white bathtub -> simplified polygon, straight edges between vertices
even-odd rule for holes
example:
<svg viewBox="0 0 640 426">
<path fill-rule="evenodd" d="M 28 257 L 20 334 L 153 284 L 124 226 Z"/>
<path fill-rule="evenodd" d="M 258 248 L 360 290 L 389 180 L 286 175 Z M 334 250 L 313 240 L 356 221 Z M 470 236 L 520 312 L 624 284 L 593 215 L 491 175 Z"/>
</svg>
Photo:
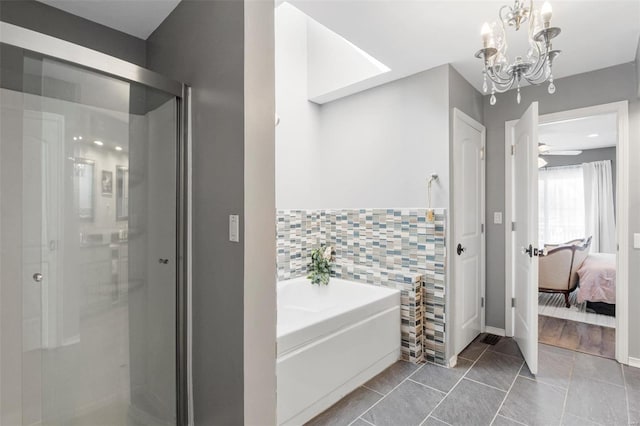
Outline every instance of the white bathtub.
<svg viewBox="0 0 640 426">
<path fill-rule="evenodd" d="M 304 277 L 278 283 L 277 366 L 278 425 L 301 425 L 326 409 L 350 392 L 398 360 L 401 349 L 400 292 L 396 290 L 332 278 L 328 286 L 313 285 Z"/>
</svg>

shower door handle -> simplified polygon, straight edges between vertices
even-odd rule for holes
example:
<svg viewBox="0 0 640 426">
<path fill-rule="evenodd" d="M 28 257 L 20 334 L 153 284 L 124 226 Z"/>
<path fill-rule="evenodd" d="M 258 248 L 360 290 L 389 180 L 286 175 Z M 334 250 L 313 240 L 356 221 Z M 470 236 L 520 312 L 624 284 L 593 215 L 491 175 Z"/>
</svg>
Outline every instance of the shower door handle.
<svg viewBox="0 0 640 426">
<path fill-rule="evenodd" d="M 39 273 L 34 273 L 32 277 L 35 282 L 42 282 L 43 278 L 43 276 L 42 274 L 38 272 Z"/>
</svg>

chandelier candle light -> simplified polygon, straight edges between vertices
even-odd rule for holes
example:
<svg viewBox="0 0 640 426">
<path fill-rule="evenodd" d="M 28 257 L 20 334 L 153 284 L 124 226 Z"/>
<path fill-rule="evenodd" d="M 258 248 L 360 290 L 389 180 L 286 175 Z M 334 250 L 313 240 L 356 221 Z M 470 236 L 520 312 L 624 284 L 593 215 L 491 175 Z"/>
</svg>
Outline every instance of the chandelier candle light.
<svg viewBox="0 0 640 426">
<path fill-rule="evenodd" d="M 499 10 L 499 22 L 484 23 L 481 30 L 482 48 L 474 55 L 483 61 L 483 90 L 486 94 L 489 90 L 487 78 L 491 83 L 491 92 L 490 105 L 496 105 L 496 93 L 503 93 L 517 86 L 516 98 L 519 105 L 521 101 L 520 87 L 522 79 L 531 84 L 541 84 L 549 80 L 548 91 L 551 95 L 556 91 L 552 70 L 554 60 L 561 52 L 552 48 L 551 40 L 560 34 L 560 28 L 551 26 L 552 9 L 550 3 L 545 1 L 540 10 L 534 9 L 532 0 L 526 5 L 524 0 L 516 0 L 513 7 L 506 5 Z M 529 47 L 526 57 L 516 56 L 514 61 L 510 63 L 507 54 L 506 26 L 515 27 L 516 32 L 528 20 L 528 39 Z"/>
</svg>

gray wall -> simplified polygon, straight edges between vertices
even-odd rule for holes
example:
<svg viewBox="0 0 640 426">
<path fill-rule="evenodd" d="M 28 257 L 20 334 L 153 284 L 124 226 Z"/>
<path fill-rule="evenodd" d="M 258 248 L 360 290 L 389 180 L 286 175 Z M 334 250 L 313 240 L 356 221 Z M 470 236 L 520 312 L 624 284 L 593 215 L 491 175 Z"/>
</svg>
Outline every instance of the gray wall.
<svg viewBox="0 0 640 426">
<path fill-rule="evenodd" d="M 197 425 L 227 425 L 243 424 L 243 300 L 244 254 L 243 243 L 228 242 L 228 215 L 242 213 L 244 208 L 244 4 L 240 1 L 211 1 L 183 0 L 147 41 L 147 67 L 172 78 L 186 82 L 192 86 L 193 200 L 192 220 L 193 230 L 192 254 L 193 270 L 193 372 L 194 418 Z"/>
<path fill-rule="evenodd" d="M 604 69 L 556 80 L 557 92 L 553 95 L 548 95 L 546 85 L 537 87 L 529 86 L 522 89 L 522 103 L 517 105 L 514 92 L 498 95 L 498 103 L 490 107 L 488 95 L 484 97 L 484 117 L 487 130 L 487 199 L 486 212 L 488 218 L 495 211 L 505 211 L 505 187 L 504 183 L 505 139 L 504 129 L 505 121 L 519 118 L 532 101 L 538 101 L 540 114 L 546 114 L 629 99 L 630 173 L 630 233 L 640 231 L 640 218 L 636 213 L 640 207 L 640 194 L 637 190 L 640 185 L 640 104 L 637 97 L 636 69 L 632 62 Z M 504 251 L 505 233 L 504 225 L 495 225 L 489 220 L 487 227 L 487 304 L 486 319 L 487 325 L 504 329 L 505 323 L 505 255 Z M 640 322 L 640 310 L 633 308 L 640 303 L 640 251 L 633 249 L 630 237 L 630 287 L 629 291 L 630 325 Z M 640 357 L 640 336 L 631 325 L 629 354 L 633 357 Z"/>
<path fill-rule="evenodd" d="M 0 5 L 0 20 L 46 34 L 90 48 L 142 66 L 145 66 L 145 41 L 124 33 L 68 13 L 61 10 L 33 0 L 1 0 Z"/>
<path fill-rule="evenodd" d="M 460 75 L 454 67 L 448 65 L 449 117 L 449 170 L 450 176 L 449 193 L 453 195 L 454 175 L 453 148 L 454 107 L 456 108 L 482 124 L 484 121 L 483 96 L 466 80 Z M 448 214 L 447 241 L 451 241 L 447 244 L 447 256 L 453 260 L 455 243 L 451 239 L 454 234 L 455 224 L 451 213 L 455 207 L 454 196 L 452 195 L 449 200 L 450 208 Z M 447 280 L 448 285 L 446 295 L 446 312 L 453 312 L 454 309 L 451 304 L 455 299 L 455 289 L 453 285 L 455 278 L 455 271 L 451 268 L 446 268 Z M 446 352 L 446 359 L 450 359 L 455 355 L 453 345 L 447 345 Z M 451 322 L 455 321 L 455 315 L 449 314 L 447 318 Z M 455 330 L 455 326 L 451 324 L 447 326 L 448 331 Z M 452 343 L 455 338 L 449 335 L 448 340 Z"/>
<path fill-rule="evenodd" d="M 635 62 L 636 70 L 637 96 L 640 98 L 640 39 L 639 37 L 638 44 L 636 54 Z"/>
<path fill-rule="evenodd" d="M 453 66 L 449 66 L 449 103 L 450 113 L 455 107 L 482 124 L 484 120 L 484 103 L 482 94 L 475 89 L 467 80 L 463 78 Z M 450 120 L 450 131 L 452 134 L 453 128 L 453 118 L 451 115 Z"/>
<path fill-rule="evenodd" d="M 616 152 L 616 147 L 609 147 L 607 148 L 603 148 L 584 150 L 580 155 L 570 155 L 564 156 L 556 155 L 544 156 L 544 158 L 547 162 L 547 167 L 555 167 L 575 165 L 592 162 L 609 160 L 611 163 L 612 181 L 614 198 L 614 206 L 616 201 Z"/>
</svg>

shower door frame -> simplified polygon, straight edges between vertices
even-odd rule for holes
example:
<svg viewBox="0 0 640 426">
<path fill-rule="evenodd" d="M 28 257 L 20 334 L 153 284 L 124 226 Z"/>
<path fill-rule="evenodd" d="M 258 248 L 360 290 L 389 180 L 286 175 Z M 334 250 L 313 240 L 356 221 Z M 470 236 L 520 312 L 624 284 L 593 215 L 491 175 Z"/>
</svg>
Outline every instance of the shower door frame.
<svg viewBox="0 0 640 426">
<path fill-rule="evenodd" d="M 0 21 L 0 42 L 12 46 L 37 53 L 47 57 L 118 79 L 140 84 L 175 96 L 177 102 L 176 153 L 176 287 L 176 418 L 177 426 L 186 426 L 191 424 L 192 401 L 191 390 L 191 370 L 190 305 L 189 301 L 190 289 L 190 231 L 189 216 L 190 194 L 189 190 L 190 178 L 188 165 L 190 160 L 190 138 L 189 125 L 190 87 L 184 83 L 170 79 L 160 74 L 110 55 L 15 25 Z"/>
</svg>

